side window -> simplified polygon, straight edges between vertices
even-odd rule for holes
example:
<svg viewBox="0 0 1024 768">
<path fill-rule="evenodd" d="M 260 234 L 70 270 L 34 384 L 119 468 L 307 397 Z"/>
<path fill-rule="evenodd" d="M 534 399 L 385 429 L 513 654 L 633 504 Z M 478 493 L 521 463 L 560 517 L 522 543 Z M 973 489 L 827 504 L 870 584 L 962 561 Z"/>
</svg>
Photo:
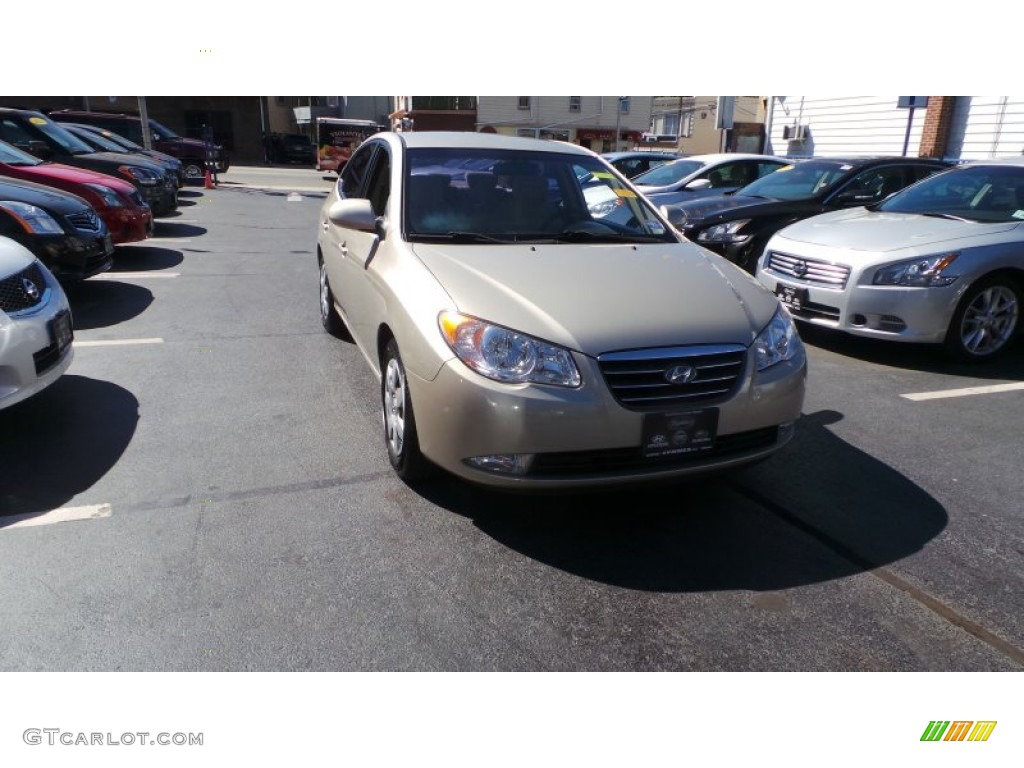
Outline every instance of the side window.
<svg viewBox="0 0 1024 768">
<path fill-rule="evenodd" d="M 33 137 L 15 122 L 9 119 L 0 121 L 0 139 L 12 144 L 23 148 L 28 146 L 28 143 Z"/>
<path fill-rule="evenodd" d="M 855 176 L 844 188 L 843 192 L 854 192 L 860 201 L 873 202 L 881 200 L 906 186 L 903 166 L 887 166 L 863 171 Z"/>
<path fill-rule="evenodd" d="M 770 174 L 786 166 L 785 165 L 771 162 L 758 162 L 758 170 L 756 178 L 761 178 Z"/>
<path fill-rule="evenodd" d="M 366 189 L 366 196 L 370 200 L 374 213 L 378 216 L 383 215 L 390 195 L 391 174 L 389 153 L 383 150 L 377 153 L 377 159 L 373 166 Z"/>
<path fill-rule="evenodd" d="M 346 164 L 339 181 L 339 187 L 342 198 L 357 198 L 362 196 L 363 181 L 376 145 L 368 142 L 360 147 Z"/>
<path fill-rule="evenodd" d="M 740 185 L 736 180 L 742 176 L 742 169 L 743 163 L 739 162 L 734 162 L 721 165 L 707 173 L 707 178 L 711 183 L 711 188 L 718 188 L 735 187 Z"/>
<path fill-rule="evenodd" d="M 942 169 L 934 167 L 924 166 L 912 166 L 908 171 L 910 178 L 910 183 L 914 183 L 923 179 Z"/>
</svg>

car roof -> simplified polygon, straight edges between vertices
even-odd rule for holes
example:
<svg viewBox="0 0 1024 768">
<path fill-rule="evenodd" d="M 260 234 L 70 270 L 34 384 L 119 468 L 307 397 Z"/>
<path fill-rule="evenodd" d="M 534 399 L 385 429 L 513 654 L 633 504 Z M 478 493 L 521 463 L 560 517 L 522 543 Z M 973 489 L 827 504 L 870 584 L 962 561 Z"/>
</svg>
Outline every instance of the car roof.
<svg viewBox="0 0 1024 768">
<path fill-rule="evenodd" d="M 1020 157 L 1014 156 L 1012 157 L 999 157 L 980 159 L 972 159 L 960 161 L 959 166 L 971 166 L 988 165 L 1024 167 L 1024 156 Z"/>
<path fill-rule="evenodd" d="M 381 138 L 395 137 L 409 148 L 476 148 L 567 153 L 593 157 L 595 153 L 583 147 L 566 142 L 478 132 L 434 131 L 401 132 L 383 132 L 375 134 L 370 138 Z"/>
<path fill-rule="evenodd" d="M 682 155 L 678 152 L 663 150 L 638 150 L 636 151 L 622 151 L 601 153 L 603 158 L 610 160 L 615 160 L 624 158 L 641 157 L 648 157 L 681 159 Z"/>
<path fill-rule="evenodd" d="M 950 162 L 935 158 L 887 155 L 874 155 L 870 156 L 816 156 L 802 159 L 801 162 L 813 162 L 820 161 L 847 164 L 859 166 L 878 163 L 897 162 L 916 164 L 941 165 L 948 165 Z"/>
</svg>

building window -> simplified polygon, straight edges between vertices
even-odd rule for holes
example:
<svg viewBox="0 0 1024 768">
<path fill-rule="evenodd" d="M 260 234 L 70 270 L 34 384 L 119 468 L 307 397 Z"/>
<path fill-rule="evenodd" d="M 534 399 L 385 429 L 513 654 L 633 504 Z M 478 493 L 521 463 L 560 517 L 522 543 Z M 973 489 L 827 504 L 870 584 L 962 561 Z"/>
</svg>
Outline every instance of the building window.
<svg viewBox="0 0 1024 768">
<path fill-rule="evenodd" d="M 628 114 L 630 111 L 630 97 L 619 97 L 619 103 L 620 113 L 624 114 Z"/>
<path fill-rule="evenodd" d="M 569 96 L 569 111 L 572 112 L 577 112 L 577 113 L 581 111 L 581 96 Z"/>
<path fill-rule="evenodd" d="M 531 97 L 527 96 L 518 96 L 518 110 L 529 110 L 531 106 Z"/>
</svg>

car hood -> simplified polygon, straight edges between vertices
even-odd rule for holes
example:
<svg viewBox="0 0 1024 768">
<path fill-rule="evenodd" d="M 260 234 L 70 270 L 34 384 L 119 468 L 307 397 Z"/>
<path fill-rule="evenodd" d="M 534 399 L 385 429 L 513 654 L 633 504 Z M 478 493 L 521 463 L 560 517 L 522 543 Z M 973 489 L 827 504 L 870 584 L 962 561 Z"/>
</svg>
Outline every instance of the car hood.
<svg viewBox="0 0 1024 768">
<path fill-rule="evenodd" d="M 687 222 L 698 221 L 721 215 L 727 215 L 731 218 L 736 218 L 747 215 L 762 215 L 785 211 L 807 201 L 783 201 L 774 199 L 736 195 L 720 195 L 691 202 L 683 202 L 673 207 L 685 212 L 687 216 Z"/>
<path fill-rule="evenodd" d="M 165 137 L 160 140 L 168 144 L 174 144 L 198 153 L 204 152 L 206 148 L 205 144 L 202 140 L 184 137 L 170 138 Z M 213 144 L 215 150 L 223 150 L 223 146 L 219 144 Z"/>
<path fill-rule="evenodd" d="M 35 257 L 32 253 L 15 241 L 0 237 L 0 279 L 4 279 L 25 269 L 35 261 Z"/>
<path fill-rule="evenodd" d="M 61 214 L 68 214 L 78 212 L 89 206 L 84 200 L 70 193 L 60 191 L 44 185 L 22 180 L 16 181 L 0 177 L 0 200 L 8 200 L 26 203 L 37 206 L 46 210 L 55 211 Z"/>
<path fill-rule="evenodd" d="M 876 212 L 858 208 L 815 216 L 793 224 L 780 233 L 788 240 L 858 251 L 879 252 L 934 246 L 957 248 L 968 244 L 970 240 L 986 240 L 1002 233 L 1024 229 L 1024 225 L 1015 223 L 988 223 L 966 222 L 916 214 Z"/>
<path fill-rule="evenodd" d="M 134 189 L 130 183 L 109 175 L 90 170 L 57 163 L 46 163 L 36 166 L 24 166 L 19 169 L 27 175 L 33 175 L 40 184 L 45 184 L 54 179 L 77 184 L 100 184 L 114 189 L 123 194 L 129 194 Z"/>
<path fill-rule="evenodd" d="M 115 172 L 119 166 L 126 165 L 148 168 L 159 175 L 164 173 L 163 168 L 153 160 L 136 155 L 111 152 L 106 151 L 74 155 L 69 162 L 77 166 L 93 169 L 102 172 Z"/>
<path fill-rule="evenodd" d="M 749 345 L 777 310 L 777 300 L 750 275 L 710 252 L 688 243 L 636 245 L 550 244 L 494 246 L 415 244 L 413 249 L 462 312 L 593 356 L 616 350 L 708 343 L 734 343 Z"/>
</svg>

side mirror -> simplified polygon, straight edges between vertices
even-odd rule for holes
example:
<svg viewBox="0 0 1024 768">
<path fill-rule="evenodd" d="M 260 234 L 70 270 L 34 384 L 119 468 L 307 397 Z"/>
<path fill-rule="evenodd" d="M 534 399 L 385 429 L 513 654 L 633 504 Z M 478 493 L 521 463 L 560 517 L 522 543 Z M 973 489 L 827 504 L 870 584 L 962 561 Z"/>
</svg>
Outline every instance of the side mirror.
<svg viewBox="0 0 1024 768">
<path fill-rule="evenodd" d="M 710 180 L 705 178 L 700 179 L 696 179 L 686 184 L 684 188 L 690 190 L 698 190 L 709 189 L 712 185 Z"/>
<path fill-rule="evenodd" d="M 333 203 L 328 211 L 328 217 L 331 222 L 340 227 L 381 235 L 383 234 L 383 222 L 379 221 L 372 208 L 370 201 L 366 199 L 345 199 Z"/>
<path fill-rule="evenodd" d="M 683 225 L 685 222 L 685 214 L 678 208 L 671 208 L 667 206 L 661 206 L 660 211 L 663 215 L 675 229 L 682 231 Z"/>
<path fill-rule="evenodd" d="M 42 160 L 49 160 L 55 155 L 50 145 L 45 142 L 38 140 L 30 140 L 24 148 L 29 153 Z"/>
</svg>

